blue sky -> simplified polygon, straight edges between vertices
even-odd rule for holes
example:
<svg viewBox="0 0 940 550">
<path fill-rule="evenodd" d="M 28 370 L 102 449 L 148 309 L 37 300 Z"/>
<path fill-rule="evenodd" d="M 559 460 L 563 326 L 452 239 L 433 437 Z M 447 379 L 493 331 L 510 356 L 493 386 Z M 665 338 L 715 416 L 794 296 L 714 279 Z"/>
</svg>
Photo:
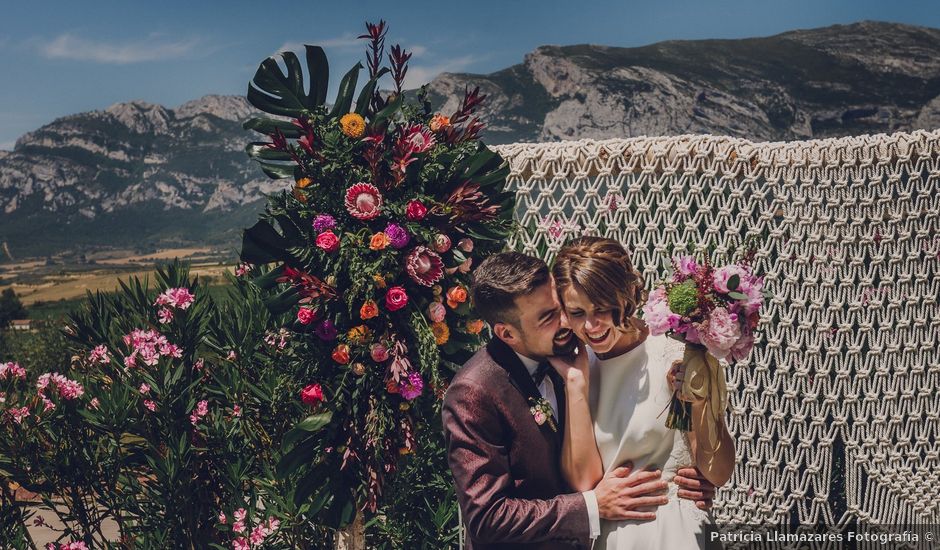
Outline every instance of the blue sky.
<svg viewBox="0 0 940 550">
<path fill-rule="evenodd" d="M 16 138 L 62 115 L 103 108 L 116 102 L 139 99 L 172 107 L 209 93 L 243 94 L 260 60 L 283 49 L 298 49 L 303 42 L 323 45 L 331 63 L 331 79 L 334 89 L 341 74 L 363 57 L 364 43 L 354 38 L 364 30 L 364 22 L 384 18 L 390 25 L 387 46 L 397 43 L 414 52 L 408 82 L 416 86 L 443 71 L 488 73 L 522 61 L 524 55 L 540 45 L 589 43 L 616 46 L 638 46 L 664 40 L 764 36 L 799 28 L 810 28 L 870 19 L 940 27 L 940 13 L 935 0 L 719 0 L 523 1 L 519 0 L 407 1 L 227 1 L 37 0 L 31 3 L 4 1 L 0 14 L 0 149 L 11 149 Z"/>
</svg>

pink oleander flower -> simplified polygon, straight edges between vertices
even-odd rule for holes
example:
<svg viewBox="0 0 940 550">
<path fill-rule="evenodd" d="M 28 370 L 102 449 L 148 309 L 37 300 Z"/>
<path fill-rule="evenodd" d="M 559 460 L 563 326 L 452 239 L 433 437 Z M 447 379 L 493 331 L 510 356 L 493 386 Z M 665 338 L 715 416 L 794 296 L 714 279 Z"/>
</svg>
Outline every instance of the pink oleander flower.
<svg viewBox="0 0 940 550">
<path fill-rule="evenodd" d="M 242 408 L 238 405 L 234 405 L 233 408 L 232 415 L 237 418 L 240 418 L 242 415 Z"/>
<path fill-rule="evenodd" d="M 105 345 L 97 345 L 91 352 L 88 357 L 88 361 L 92 363 L 103 364 L 108 364 L 111 360 L 110 355 L 108 349 Z"/>
<path fill-rule="evenodd" d="M 205 361 L 202 357 L 195 362 L 193 366 L 194 370 L 199 371 L 203 370 L 205 365 L 204 362 Z"/>
<path fill-rule="evenodd" d="M 145 383 L 141 383 L 138 390 L 140 394 L 146 395 L 150 391 L 151 387 L 147 384 Z"/>
<path fill-rule="evenodd" d="M 26 375 L 25 369 L 15 362 L 9 362 L 0 364 L 0 380 L 4 380 L 10 378 L 14 378 L 25 379 Z"/>
<path fill-rule="evenodd" d="M 404 399 L 410 401 L 415 399 L 421 395 L 424 386 L 424 382 L 419 373 L 415 372 L 410 372 L 407 379 L 400 386 L 400 393 Z"/>
<path fill-rule="evenodd" d="M 205 399 L 198 402 L 196 407 L 193 412 L 190 416 L 190 420 L 193 425 L 197 424 L 199 420 L 208 414 L 208 403 Z"/>
<path fill-rule="evenodd" d="M 233 515 L 236 521 L 243 522 L 248 514 L 244 508 L 239 508 L 239 509 L 235 511 Z"/>
<path fill-rule="evenodd" d="M 248 540 L 243 537 L 239 537 L 233 541 L 233 550 L 250 550 L 250 546 Z M 233 525 L 233 531 L 236 526 L 240 528 L 236 532 L 240 533 L 244 532 L 245 528 L 243 523 L 237 522 Z"/>
<path fill-rule="evenodd" d="M 165 307 L 158 310 L 158 319 L 161 324 L 166 324 L 171 323 L 174 317 L 172 309 L 170 309 Z"/>
<path fill-rule="evenodd" d="M 220 511 L 218 517 L 218 522 L 222 524 L 224 524 L 227 522 L 227 518 L 224 512 L 225 511 Z"/>
<path fill-rule="evenodd" d="M 664 334 L 669 330 L 678 328 L 682 317 L 672 312 L 669 307 L 664 287 L 658 287 L 649 294 L 647 302 L 642 309 L 644 314 L 644 320 L 650 328 L 650 334 L 655 336 Z"/>
<path fill-rule="evenodd" d="M 361 182 L 353 185 L 347 190 L 344 203 L 348 212 L 354 217 L 364 221 L 371 220 L 379 216 L 383 203 L 383 198 L 379 190 L 373 185 Z"/>
<path fill-rule="evenodd" d="M 443 321 L 446 315 L 446 309 L 444 305 L 440 302 L 435 301 L 430 304 L 428 308 L 428 316 L 431 321 L 436 323 Z"/>
<path fill-rule="evenodd" d="M 719 359 L 724 359 L 730 354 L 730 350 L 741 336 L 741 331 L 736 315 L 729 313 L 724 307 L 719 307 L 712 310 L 710 317 L 703 325 L 701 336 L 703 343 L 712 355 Z"/>
<path fill-rule="evenodd" d="M 41 399 L 44 405 L 43 412 L 47 412 L 55 409 L 55 404 L 46 396 L 42 394 Z"/>
<path fill-rule="evenodd" d="M 266 526 L 259 524 L 252 529 L 250 536 L 251 545 L 256 546 L 261 545 L 267 536 L 268 532 Z"/>
<path fill-rule="evenodd" d="M 11 417 L 14 422 L 19 425 L 23 422 L 22 421 L 30 415 L 29 408 L 25 406 L 18 408 L 10 408 L 7 412 Z"/>
<path fill-rule="evenodd" d="M 154 401 L 150 400 L 144 400 L 143 404 L 149 411 L 154 412 L 156 411 L 156 404 Z"/>
<path fill-rule="evenodd" d="M 235 273 L 236 277 L 243 277 L 251 272 L 253 268 L 252 264 L 246 263 L 241 263 L 235 268 Z"/>
<path fill-rule="evenodd" d="M 188 309 L 195 301 L 195 297 L 188 288 L 170 288 L 163 292 L 157 299 L 154 304 L 156 306 L 167 306 L 182 310 Z"/>
<path fill-rule="evenodd" d="M 89 403 L 89 407 L 95 410 L 98 410 L 100 406 L 100 402 L 98 398 L 93 398 Z"/>
<path fill-rule="evenodd" d="M 37 389 L 39 394 L 44 398 L 45 403 L 47 400 L 44 392 L 50 385 L 54 386 L 59 396 L 66 400 L 71 400 L 80 397 L 84 394 L 84 390 L 82 386 L 79 382 L 69 379 L 58 373 L 45 373 L 38 378 L 37 383 Z M 51 402 L 47 402 L 46 405 L 47 410 L 53 408 L 49 406 Z"/>
<path fill-rule="evenodd" d="M 406 258 L 406 270 L 411 278 L 417 283 L 430 288 L 435 283 L 443 278 L 443 263 L 439 255 L 423 245 L 418 245 L 410 252 Z"/>
</svg>

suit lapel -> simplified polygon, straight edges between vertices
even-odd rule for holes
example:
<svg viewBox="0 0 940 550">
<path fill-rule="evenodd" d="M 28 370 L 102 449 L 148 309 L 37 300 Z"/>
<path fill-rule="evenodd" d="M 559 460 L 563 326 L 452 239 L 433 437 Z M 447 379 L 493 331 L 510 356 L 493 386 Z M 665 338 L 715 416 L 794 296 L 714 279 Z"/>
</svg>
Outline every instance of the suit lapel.
<svg viewBox="0 0 940 550">
<path fill-rule="evenodd" d="M 537 400 L 542 398 L 540 393 L 527 369 L 518 356 L 508 345 L 498 338 L 493 337 L 487 345 L 487 351 L 496 363 L 508 372 L 511 383 L 526 400 L 527 404 L 531 405 L 530 399 Z M 559 431 L 555 432 L 547 422 L 540 426 L 540 431 L 560 447 L 562 433 L 563 406 L 564 393 L 562 389 L 558 414 L 555 421 Z M 558 385 L 553 377 L 553 384 L 555 385 L 556 399 L 558 399 Z M 549 371 L 550 376 L 554 371 Z"/>
<path fill-rule="evenodd" d="M 558 411 L 557 417 L 557 422 L 560 435 L 563 435 L 566 416 L 566 400 L 564 380 L 553 368 L 547 375 L 552 381 L 555 394 Z"/>
</svg>

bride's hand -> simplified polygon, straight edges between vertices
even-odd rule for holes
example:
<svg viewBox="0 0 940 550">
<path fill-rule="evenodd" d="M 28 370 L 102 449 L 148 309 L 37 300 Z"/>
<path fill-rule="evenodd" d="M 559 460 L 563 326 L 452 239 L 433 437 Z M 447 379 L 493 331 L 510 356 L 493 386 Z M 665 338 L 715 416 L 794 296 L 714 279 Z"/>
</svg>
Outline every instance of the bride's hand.
<svg viewBox="0 0 940 550">
<path fill-rule="evenodd" d="M 551 356 L 547 359 L 554 369 L 566 380 L 583 377 L 586 381 L 589 367 L 588 360 L 588 353 L 584 342 L 578 341 L 576 355 L 562 356 Z"/>
<path fill-rule="evenodd" d="M 682 360 L 675 360 L 667 374 L 667 379 L 670 389 L 672 389 L 679 400 L 695 404 L 704 402 L 704 398 L 696 396 L 686 397 L 681 391 L 683 380 L 684 380 L 686 367 Z"/>
</svg>

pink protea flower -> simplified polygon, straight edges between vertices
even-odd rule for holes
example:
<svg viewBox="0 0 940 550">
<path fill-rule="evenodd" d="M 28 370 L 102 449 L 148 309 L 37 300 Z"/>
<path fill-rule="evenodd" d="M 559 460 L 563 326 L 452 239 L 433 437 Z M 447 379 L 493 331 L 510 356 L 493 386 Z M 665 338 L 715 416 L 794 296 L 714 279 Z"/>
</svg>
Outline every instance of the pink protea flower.
<svg viewBox="0 0 940 550">
<path fill-rule="evenodd" d="M 425 152 L 432 148 L 436 143 L 436 139 L 430 129 L 420 124 L 412 124 L 404 129 L 399 139 L 399 145 L 401 150 L 407 151 L 411 154 L 420 154 Z"/>
<path fill-rule="evenodd" d="M 419 284 L 430 288 L 436 282 L 443 278 L 443 263 L 439 255 L 423 245 L 419 245 L 412 250 L 408 255 L 406 259 L 406 269 L 410 277 Z"/>
<path fill-rule="evenodd" d="M 382 195 L 374 185 L 361 182 L 350 187 L 347 191 L 345 198 L 345 205 L 349 213 L 354 217 L 361 220 L 370 220 L 376 218 L 380 213 L 383 203 Z"/>
</svg>

